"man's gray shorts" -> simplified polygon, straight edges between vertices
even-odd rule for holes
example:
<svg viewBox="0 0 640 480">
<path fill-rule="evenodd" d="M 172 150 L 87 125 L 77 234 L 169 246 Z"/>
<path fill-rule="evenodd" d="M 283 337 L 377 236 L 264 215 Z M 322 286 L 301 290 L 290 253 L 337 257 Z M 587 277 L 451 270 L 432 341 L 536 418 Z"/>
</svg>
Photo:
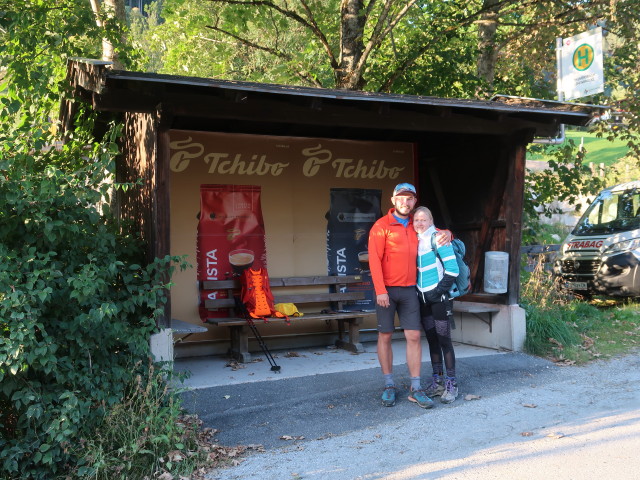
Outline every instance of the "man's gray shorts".
<svg viewBox="0 0 640 480">
<path fill-rule="evenodd" d="M 389 307 L 382 307 L 376 304 L 376 310 L 378 327 L 378 331 L 382 333 L 389 333 L 394 331 L 394 319 L 397 311 L 400 322 L 400 327 L 406 330 L 421 330 L 420 309 L 420 305 L 415 286 L 407 287 L 393 287 L 387 287 L 390 305 Z"/>
</svg>

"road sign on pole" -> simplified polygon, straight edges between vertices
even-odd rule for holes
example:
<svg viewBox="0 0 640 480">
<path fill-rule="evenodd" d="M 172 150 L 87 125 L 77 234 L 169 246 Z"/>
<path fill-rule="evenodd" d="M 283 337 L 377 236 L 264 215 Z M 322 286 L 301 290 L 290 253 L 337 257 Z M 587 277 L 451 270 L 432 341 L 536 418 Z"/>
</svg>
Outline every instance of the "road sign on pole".
<svg viewBox="0 0 640 480">
<path fill-rule="evenodd" d="M 563 39 L 560 67 L 558 74 L 561 81 L 561 89 L 565 101 L 596 94 L 604 91 L 603 57 L 602 38 L 602 28 L 598 27 L 575 36 Z"/>
</svg>

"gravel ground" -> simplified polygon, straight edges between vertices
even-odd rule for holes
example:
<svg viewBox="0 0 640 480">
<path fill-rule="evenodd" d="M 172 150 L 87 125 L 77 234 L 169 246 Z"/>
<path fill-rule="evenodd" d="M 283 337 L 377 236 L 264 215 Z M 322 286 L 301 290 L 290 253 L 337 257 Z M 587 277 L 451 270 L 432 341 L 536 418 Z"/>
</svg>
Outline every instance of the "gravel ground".
<svg viewBox="0 0 640 480">
<path fill-rule="evenodd" d="M 401 392 L 396 407 L 388 408 L 380 406 L 380 369 L 311 376 L 295 379 L 219 387 L 184 393 L 185 406 L 200 415 L 206 425 L 220 430 L 218 441 L 225 445 L 263 444 L 266 451 L 247 454 L 239 465 L 212 471 L 207 478 L 211 480 L 292 479 L 490 479 L 511 477 L 521 479 L 556 478 L 635 478 L 640 464 L 640 351 L 619 358 L 600 360 L 583 367 L 559 367 L 541 359 L 521 354 L 511 354 L 463 359 L 457 362 L 462 395 L 451 405 L 437 404 L 433 410 L 423 410 L 406 400 L 406 392 Z M 406 372 L 396 371 L 404 386 L 408 384 Z M 427 362 L 422 372 L 431 371 Z"/>
</svg>

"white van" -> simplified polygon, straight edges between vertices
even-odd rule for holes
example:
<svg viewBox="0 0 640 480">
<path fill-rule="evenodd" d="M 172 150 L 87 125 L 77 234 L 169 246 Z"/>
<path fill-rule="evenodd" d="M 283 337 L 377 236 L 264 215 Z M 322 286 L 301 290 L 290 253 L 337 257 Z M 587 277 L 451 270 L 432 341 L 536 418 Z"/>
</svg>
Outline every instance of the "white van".
<svg viewBox="0 0 640 480">
<path fill-rule="evenodd" d="M 640 181 L 633 181 L 605 189 L 599 194 L 580 219 L 575 227 L 562 244 L 553 268 L 554 274 L 562 278 L 566 288 L 584 296 L 596 294 L 618 297 L 640 297 Z"/>
</svg>

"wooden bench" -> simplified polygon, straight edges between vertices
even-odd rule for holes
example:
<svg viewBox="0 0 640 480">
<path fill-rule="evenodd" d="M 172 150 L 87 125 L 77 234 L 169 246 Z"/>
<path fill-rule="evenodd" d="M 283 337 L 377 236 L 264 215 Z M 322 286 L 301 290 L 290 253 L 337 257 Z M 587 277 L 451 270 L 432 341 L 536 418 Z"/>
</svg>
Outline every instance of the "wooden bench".
<svg viewBox="0 0 640 480">
<path fill-rule="evenodd" d="M 375 311 L 347 311 L 343 309 L 346 303 L 365 299 L 365 291 L 343 292 L 340 287 L 362 283 L 363 279 L 362 275 L 350 275 L 348 276 L 309 276 L 270 278 L 270 284 L 276 303 L 293 303 L 304 315 L 300 317 L 288 317 L 291 324 L 309 320 L 336 320 L 338 325 L 338 338 L 335 346 L 357 353 L 365 352 L 358 335 L 365 317 L 375 315 Z M 228 327 L 230 331 L 230 356 L 244 363 L 251 361 L 251 355 L 248 349 L 249 327 L 245 318 L 239 316 L 235 309 L 234 295 L 239 295 L 240 283 L 238 279 L 205 281 L 200 284 L 203 290 L 226 290 L 229 298 L 205 300 L 205 308 L 212 310 L 227 309 L 224 317 L 209 317 L 206 322 L 214 325 Z M 270 317 L 266 325 L 275 322 L 282 322 L 286 319 Z M 315 293 L 302 292 L 299 290 L 308 290 L 312 287 L 319 287 Z M 255 324 L 259 327 L 266 324 L 259 321 Z M 348 340 L 344 338 L 346 323 Z M 311 313 L 302 311 L 304 309 L 314 309 Z"/>
<path fill-rule="evenodd" d="M 489 332 L 492 332 L 492 326 L 493 314 L 500 312 L 500 307 L 493 304 L 476 305 L 478 304 L 470 305 L 463 301 L 453 301 L 453 312 L 462 313 L 469 313 L 485 323 L 489 326 Z M 486 313 L 486 317 L 480 315 Z"/>
</svg>

